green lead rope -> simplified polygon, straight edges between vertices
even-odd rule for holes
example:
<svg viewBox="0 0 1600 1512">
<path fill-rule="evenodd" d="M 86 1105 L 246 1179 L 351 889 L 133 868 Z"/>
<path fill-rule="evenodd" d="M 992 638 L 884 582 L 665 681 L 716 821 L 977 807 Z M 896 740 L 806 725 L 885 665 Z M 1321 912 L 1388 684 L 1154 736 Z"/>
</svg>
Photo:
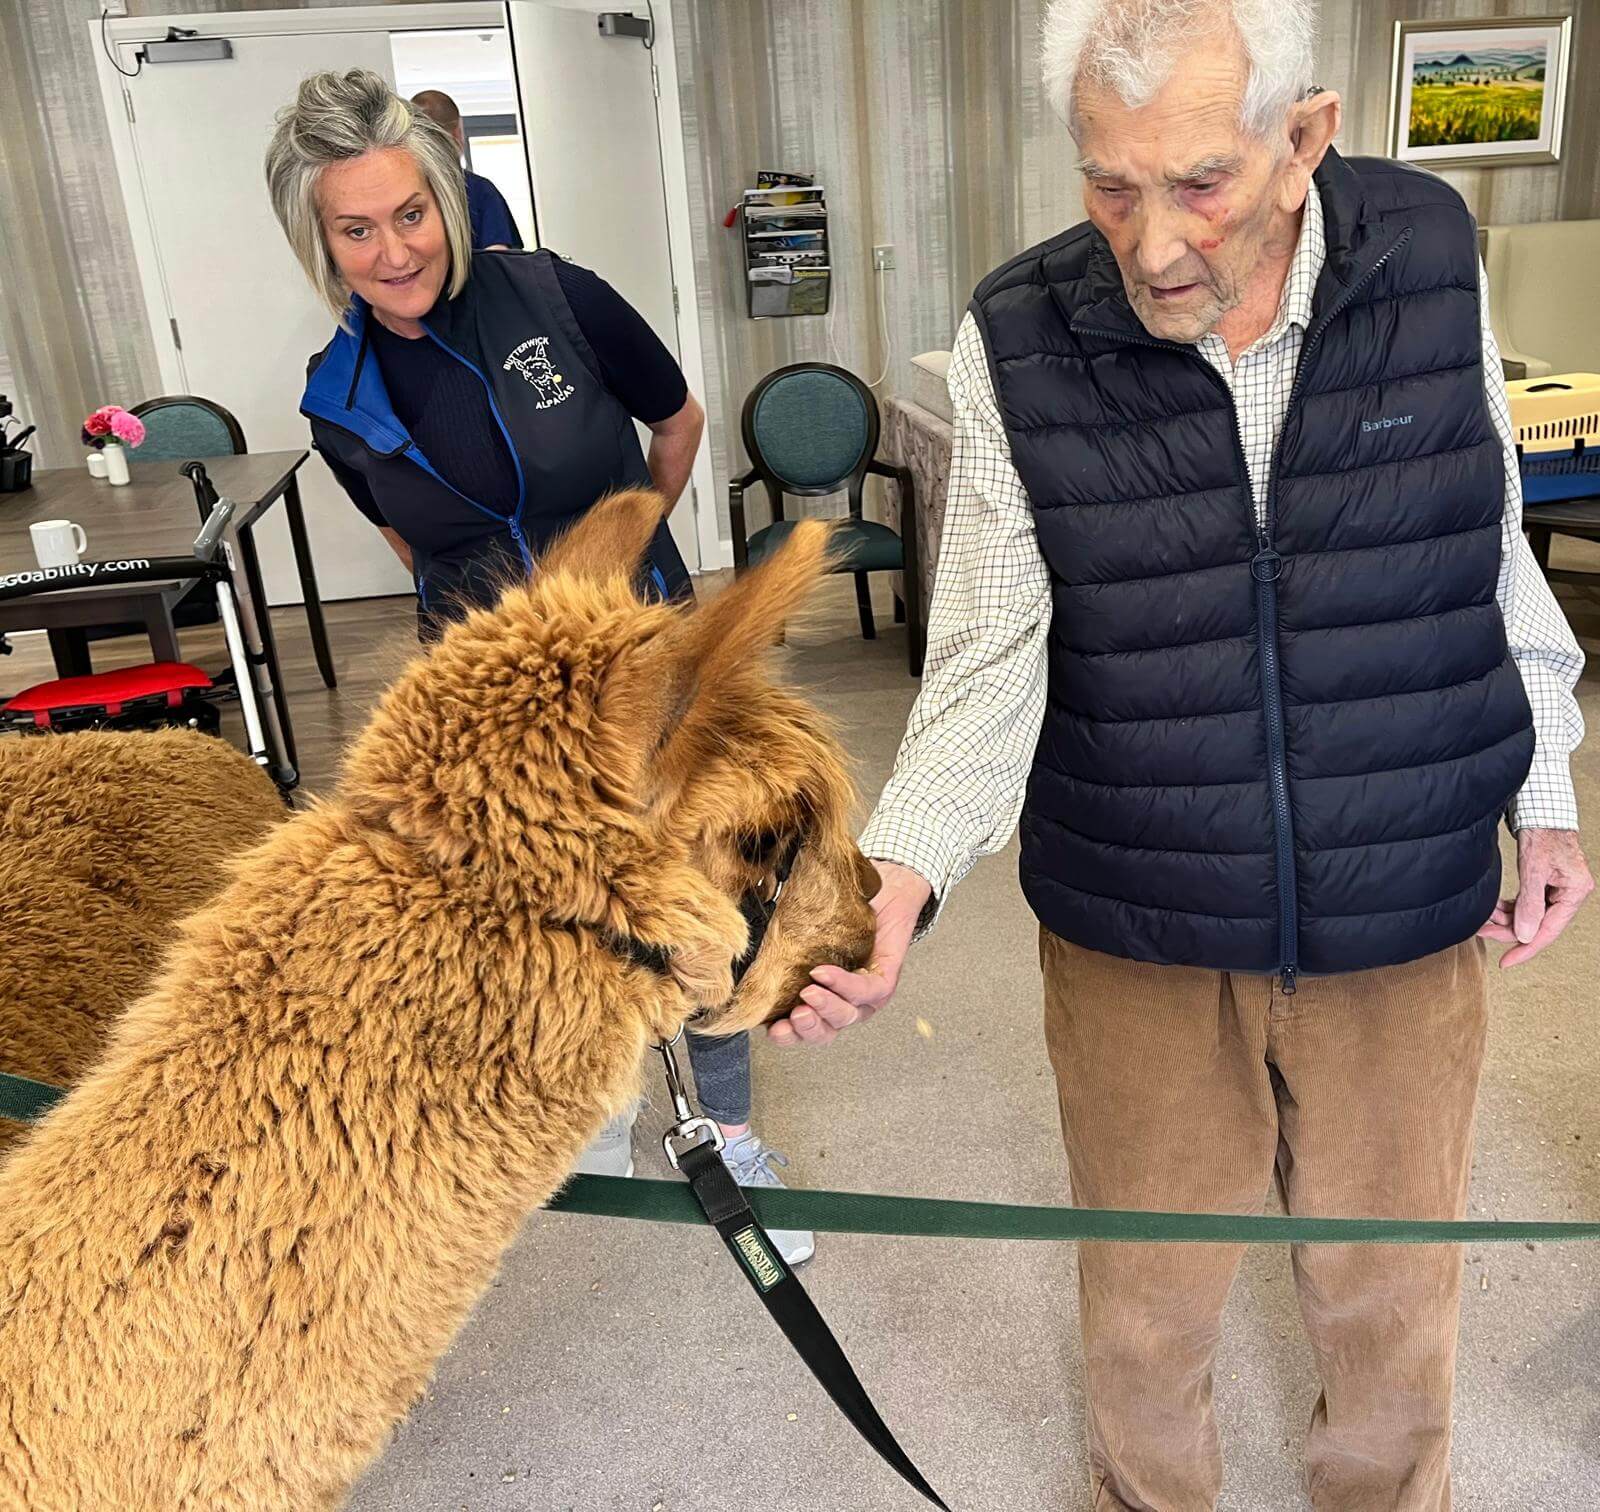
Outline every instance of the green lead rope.
<svg viewBox="0 0 1600 1512">
<path fill-rule="evenodd" d="M 1017 1205 L 814 1190 L 746 1189 L 744 1194 L 765 1228 L 908 1237 L 1073 1241 L 1280 1244 L 1557 1242 L 1600 1239 L 1600 1222 L 1394 1220 L 1369 1218 L 1305 1218 L 1156 1212 Z M 678 1181 L 579 1175 L 546 1206 L 552 1212 L 698 1225 L 706 1221 L 688 1186 Z M 0 1118 L 29 1122 L 37 1120 L 66 1094 L 59 1088 L 0 1071 Z"/>
<path fill-rule="evenodd" d="M 1018 1205 L 813 1190 L 744 1189 L 764 1228 L 919 1237 L 1011 1240 L 1279 1244 L 1546 1242 L 1600 1239 L 1600 1222 L 1486 1221 L 1434 1221 L 1363 1218 L 1305 1218 L 1157 1212 Z M 705 1221 L 688 1188 L 676 1181 L 579 1175 L 547 1205 L 549 1211 L 693 1224 Z"/>
<path fill-rule="evenodd" d="M 23 1122 L 37 1121 L 57 1102 L 65 1096 L 64 1090 L 55 1086 L 0 1071 L 0 1118 Z"/>
</svg>

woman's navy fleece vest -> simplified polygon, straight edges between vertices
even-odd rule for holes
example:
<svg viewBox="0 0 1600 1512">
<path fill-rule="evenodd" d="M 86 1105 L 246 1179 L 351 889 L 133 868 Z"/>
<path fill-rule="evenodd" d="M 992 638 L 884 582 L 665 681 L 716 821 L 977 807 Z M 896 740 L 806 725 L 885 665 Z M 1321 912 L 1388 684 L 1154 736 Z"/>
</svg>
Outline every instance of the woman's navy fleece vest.
<svg viewBox="0 0 1600 1512">
<path fill-rule="evenodd" d="M 525 574 L 539 551 L 609 491 L 653 485 L 632 417 L 604 383 L 600 366 L 562 292 L 549 251 L 474 253 L 469 281 L 454 300 L 441 300 L 424 322 L 429 336 L 478 373 L 515 459 L 520 485 L 519 506 L 509 517 L 488 509 L 447 484 L 397 419 L 366 337 L 367 306 L 357 301 L 327 349 L 311 360 L 301 411 L 311 420 L 315 444 L 365 477 L 389 524 L 412 546 L 422 625 L 429 635 L 474 604 L 493 604 L 508 581 Z M 664 520 L 650 549 L 655 586 L 668 597 L 690 591 L 687 572 Z"/>
<path fill-rule="evenodd" d="M 1253 972 L 1334 973 L 1412 960 L 1468 939 L 1489 916 L 1499 891 L 1498 819 L 1527 774 L 1534 746 L 1530 710 L 1495 601 L 1504 501 L 1503 454 L 1484 400 L 1475 228 L 1458 195 L 1436 178 L 1389 162 L 1329 157 L 1315 179 L 1326 213 L 1328 249 L 1272 474 L 1266 531 L 1258 533 L 1232 396 L 1194 348 L 1151 338 L 1131 309 L 1107 243 L 1083 225 L 1018 257 L 983 281 L 974 299 L 1015 464 L 1027 489 L 1052 584 L 1048 706 L 1022 817 L 1022 882 L 1032 907 L 1050 930 L 1085 947 L 1143 961 Z"/>
</svg>

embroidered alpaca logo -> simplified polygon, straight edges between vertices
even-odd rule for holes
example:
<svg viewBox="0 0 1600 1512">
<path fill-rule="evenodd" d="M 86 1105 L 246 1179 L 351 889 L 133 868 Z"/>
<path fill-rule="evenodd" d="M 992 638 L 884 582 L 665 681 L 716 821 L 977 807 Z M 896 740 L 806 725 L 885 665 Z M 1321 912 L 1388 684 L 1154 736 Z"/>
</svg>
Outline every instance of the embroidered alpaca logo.
<svg viewBox="0 0 1600 1512">
<path fill-rule="evenodd" d="M 548 355 L 549 337 L 539 336 L 521 344 L 504 360 L 503 371 L 517 370 L 538 392 L 537 409 L 546 409 L 562 403 L 575 392 L 574 386 L 566 381 L 564 375 L 556 370 Z"/>
</svg>

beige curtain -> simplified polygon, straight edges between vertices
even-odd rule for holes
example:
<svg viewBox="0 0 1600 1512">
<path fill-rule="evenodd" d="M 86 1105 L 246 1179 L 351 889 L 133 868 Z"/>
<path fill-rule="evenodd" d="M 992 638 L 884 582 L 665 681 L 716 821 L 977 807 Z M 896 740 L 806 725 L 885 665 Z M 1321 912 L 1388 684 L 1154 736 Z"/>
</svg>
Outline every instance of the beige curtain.
<svg viewBox="0 0 1600 1512">
<path fill-rule="evenodd" d="M 726 532 L 725 480 L 747 465 L 737 428 L 744 397 L 764 372 L 797 360 L 831 361 L 879 384 L 880 397 L 904 386 L 905 361 L 917 352 L 948 346 L 973 284 L 990 266 L 1074 218 L 1071 161 L 1064 133 L 1053 127 L 1036 85 L 1032 58 L 1040 8 L 1036 0 L 898 0 L 890 5 L 869 0 L 688 0 L 676 14 L 683 115 L 690 159 L 695 252 L 719 518 Z M 722 228 L 723 217 L 762 167 L 812 172 L 828 191 L 835 303 L 831 315 L 756 322 L 745 317 L 739 232 Z M 871 271 L 873 246 L 893 246 L 896 268 L 880 276 Z"/>
<path fill-rule="evenodd" d="M 0 0 L 0 369 L 10 369 L 3 386 L 39 428 L 37 452 L 41 465 L 66 465 L 81 455 L 77 428 L 90 409 L 107 402 L 133 403 L 154 392 L 157 364 L 148 331 L 90 48 L 89 20 L 101 12 L 95 0 Z"/>
</svg>

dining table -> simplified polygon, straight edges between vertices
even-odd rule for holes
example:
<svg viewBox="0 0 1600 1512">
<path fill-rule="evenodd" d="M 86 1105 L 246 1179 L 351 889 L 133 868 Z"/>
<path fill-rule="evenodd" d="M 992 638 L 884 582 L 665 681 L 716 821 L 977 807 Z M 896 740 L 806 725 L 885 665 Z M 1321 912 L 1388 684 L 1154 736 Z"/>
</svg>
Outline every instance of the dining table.
<svg viewBox="0 0 1600 1512">
<path fill-rule="evenodd" d="M 0 496 L 0 574 L 35 567 L 30 525 L 60 518 L 82 526 L 88 546 L 82 559 L 103 562 L 188 555 L 207 509 L 183 462 L 159 461 L 137 465 L 125 486 L 92 477 L 85 468 L 47 469 L 33 473 L 32 487 Z M 239 619 L 264 666 L 282 747 L 274 756 L 279 781 L 294 782 L 299 762 L 253 529 L 273 505 L 284 501 L 319 668 L 328 687 L 334 686 L 334 670 L 299 502 L 296 473 L 309 454 L 304 449 L 217 456 L 202 461 L 212 487 L 236 506 L 223 543 Z M 26 630 L 47 630 L 59 677 L 89 673 L 88 631 L 101 626 L 142 626 L 156 661 L 182 661 L 173 611 L 195 585 L 193 579 L 119 585 L 76 585 L 0 604 L 0 636 Z"/>
</svg>

